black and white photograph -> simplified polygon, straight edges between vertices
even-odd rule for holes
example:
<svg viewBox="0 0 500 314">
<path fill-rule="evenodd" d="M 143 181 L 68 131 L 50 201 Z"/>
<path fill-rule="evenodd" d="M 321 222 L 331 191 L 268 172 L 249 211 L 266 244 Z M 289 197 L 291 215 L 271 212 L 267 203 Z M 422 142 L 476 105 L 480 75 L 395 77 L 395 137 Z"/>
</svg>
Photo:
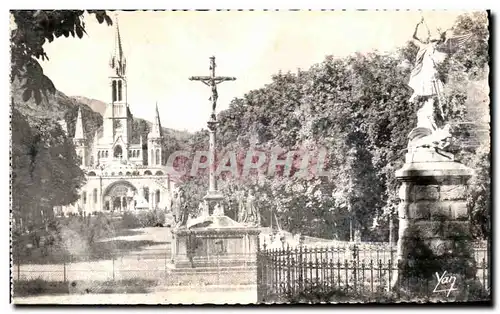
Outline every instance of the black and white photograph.
<svg viewBox="0 0 500 314">
<path fill-rule="evenodd" d="M 16 305 L 128 305 L 271 304 L 423 304 L 493 303 L 492 291 L 491 92 L 491 11 L 454 10 L 221 10 L 9 10 L 10 71 L 9 75 L 10 133 L 10 302 Z"/>
</svg>

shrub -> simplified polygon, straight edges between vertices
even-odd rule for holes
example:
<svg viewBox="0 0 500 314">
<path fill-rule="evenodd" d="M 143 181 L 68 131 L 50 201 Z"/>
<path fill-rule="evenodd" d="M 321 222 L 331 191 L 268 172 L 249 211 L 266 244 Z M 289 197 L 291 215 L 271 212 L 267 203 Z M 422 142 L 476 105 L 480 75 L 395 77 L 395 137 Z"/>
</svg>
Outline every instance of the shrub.
<svg viewBox="0 0 500 314">
<path fill-rule="evenodd" d="M 319 284 L 311 283 L 303 287 L 302 291 L 289 291 L 284 294 L 284 297 L 280 301 L 292 303 L 319 303 L 324 302 L 328 303 L 337 302 L 343 303 L 352 302 L 364 302 L 362 303 L 370 302 L 385 303 L 394 302 L 394 296 L 390 293 L 387 292 L 365 293 L 358 291 L 347 290 L 342 287 L 330 287 Z"/>
<path fill-rule="evenodd" d="M 129 212 L 125 212 L 122 217 L 121 224 L 123 228 L 133 229 L 142 227 L 142 223 L 141 222 L 137 216 Z"/>
<path fill-rule="evenodd" d="M 165 220 L 165 215 L 164 211 L 158 210 L 156 211 L 152 211 L 140 212 L 136 214 L 128 212 L 124 213 L 122 220 L 122 227 L 131 229 L 135 228 L 150 227 L 154 227 L 159 225 L 163 225 Z"/>
<path fill-rule="evenodd" d="M 45 294 L 47 295 L 64 294 L 68 294 L 68 284 L 60 281 L 56 282 L 49 282 L 39 278 L 37 279 L 24 281 L 14 281 L 14 297 L 21 297 L 39 295 Z"/>
</svg>

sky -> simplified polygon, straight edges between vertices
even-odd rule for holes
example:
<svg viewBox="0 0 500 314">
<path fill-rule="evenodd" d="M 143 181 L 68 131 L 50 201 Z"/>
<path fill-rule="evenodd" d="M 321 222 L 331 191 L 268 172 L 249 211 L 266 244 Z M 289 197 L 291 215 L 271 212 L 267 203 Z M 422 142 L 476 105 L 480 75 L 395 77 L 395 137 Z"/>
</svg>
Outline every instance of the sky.
<svg viewBox="0 0 500 314">
<path fill-rule="evenodd" d="M 358 52 L 364 53 L 376 50 L 383 52 L 393 50 L 405 44 L 412 36 L 415 26 L 423 16 L 432 32 L 438 27 L 445 29 L 451 27 L 457 16 L 465 12 L 455 11 L 320 11 L 239 11 L 186 11 L 142 11 L 126 12 L 120 11 L 116 15 L 119 24 L 124 52 L 127 60 L 128 100 L 132 115 L 152 121 L 156 102 L 159 109 L 162 126 L 180 130 L 196 131 L 205 128 L 211 109 L 209 88 L 200 82 L 189 81 L 190 76 L 209 75 L 209 56 L 216 56 L 216 75 L 237 77 L 237 81 L 225 82 L 218 86 L 218 100 L 217 111 L 226 109 L 233 98 L 242 96 L 250 90 L 260 88 L 271 81 L 271 76 L 279 72 L 296 72 L 298 68 L 306 70 L 316 63 L 322 62 L 327 54 L 341 57 Z M 41 62 L 44 72 L 54 83 L 57 89 L 69 96 L 83 96 L 109 103 L 111 95 L 108 76 L 109 72 L 109 59 L 114 48 L 114 27 L 99 24 L 93 16 L 85 16 L 87 34 L 82 39 L 61 37 L 44 46 L 50 61 Z"/>
</svg>

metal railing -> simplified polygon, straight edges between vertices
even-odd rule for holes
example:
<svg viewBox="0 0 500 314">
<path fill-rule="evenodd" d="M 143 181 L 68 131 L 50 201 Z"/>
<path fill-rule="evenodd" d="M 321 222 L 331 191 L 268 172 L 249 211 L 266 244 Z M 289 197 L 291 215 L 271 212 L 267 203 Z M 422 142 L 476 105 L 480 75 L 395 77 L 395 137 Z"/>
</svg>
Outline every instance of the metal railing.
<svg viewBox="0 0 500 314">
<path fill-rule="evenodd" d="M 332 246 L 314 247 L 300 246 L 295 248 L 285 247 L 278 249 L 266 249 L 265 247 L 258 252 L 257 263 L 258 302 L 270 302 L 289 301 L 290 296 L 295 296 L 313 288 L 318 291 L 329 292 L 338 292 L 343 295 L 353 295 L 362 296 L 366 301 L 390 291 L 394 280 L 402 280 L 396 276 L 401 265 L 394 259 L 395 253 L 395 248 L 385 248 L 381 245 L 369 246 L 355 244 L 338 247 Z M 490 275 L 487 248 L 475 247 L 474 252 L 477 270 L 476 277 L 487 291 L 490 291 Z M 429 281 L 425 284 L 429 289 Z"/>
</svg>

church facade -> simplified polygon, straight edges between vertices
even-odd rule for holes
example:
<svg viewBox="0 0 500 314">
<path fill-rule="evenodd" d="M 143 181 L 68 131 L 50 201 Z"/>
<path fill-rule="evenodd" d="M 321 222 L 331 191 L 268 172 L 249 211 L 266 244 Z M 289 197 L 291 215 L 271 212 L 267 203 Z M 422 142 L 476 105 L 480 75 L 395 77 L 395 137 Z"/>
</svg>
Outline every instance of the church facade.
<svg viewBox="0 0 500 314">
<path fill-rule="evenodd" d="M 76 214 L 88 214 L 98 212 L 117 212 L 151 210 L 169 210 L 174 186 L 170 179 L 166 166 L 162 164 L 163 156 L 162 143 L 163 137 L 158 108 L 156 107 L 154 120 L 147 138 L 143 141 L 142 135 L 134 143 L 132 131 L 133 120 L 127 100 L 126 58 L 123 53 L 119 28 L 116 21 L 115 38 L 115 48 L 110 59 L 109 68 L 110 72 L 109 77 L 110 101 L 107 105 L 103 118 L 102 131 L 97 131 L 91 144 L 87 139 L 84 132 L 81 112 L 79 109 L 73 140 L 77 154 L 81 160 L 81 166 L 85 173 L 86 181 L 80 192 L 80 198 L 75 204 L 59 209 L 58 214 L 70 212 Z"/>
</svg>

